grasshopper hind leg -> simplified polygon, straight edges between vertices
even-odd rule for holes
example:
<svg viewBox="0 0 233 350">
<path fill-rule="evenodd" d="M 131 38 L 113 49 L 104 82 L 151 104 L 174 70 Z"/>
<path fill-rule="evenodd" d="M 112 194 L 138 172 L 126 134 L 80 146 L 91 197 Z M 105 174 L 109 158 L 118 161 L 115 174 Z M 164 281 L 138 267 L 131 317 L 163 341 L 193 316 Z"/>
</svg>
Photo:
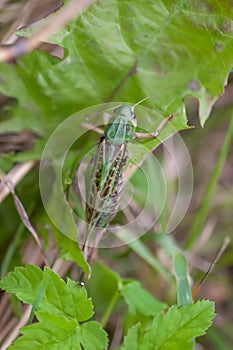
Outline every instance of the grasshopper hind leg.
<svg viewBox="0 0 233 350">
<path fill-rule="evenodd" d="M 173 119 L 177 114 L 178 113 L 173 113 L 162 120 L 159 124 L 155 132 L 153 133 L 139 133 L 135 132 L 135 139 L 150 139 L 157 138 L 165 124 Z"/>
</svg>

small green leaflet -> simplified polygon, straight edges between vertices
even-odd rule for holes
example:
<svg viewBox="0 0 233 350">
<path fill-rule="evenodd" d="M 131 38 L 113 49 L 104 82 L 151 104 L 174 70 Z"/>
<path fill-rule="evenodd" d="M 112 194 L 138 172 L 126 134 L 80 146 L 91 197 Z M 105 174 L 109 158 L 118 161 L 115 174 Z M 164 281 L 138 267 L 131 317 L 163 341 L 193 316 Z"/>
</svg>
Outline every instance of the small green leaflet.
<svg viewBox="0 0 233 350">
<path fill-rule="evenodd" d="M 17 267 L 0 281 L 0 287 L 8 292 L 13 293 L 23 302 L 33 305 L 39 293 L 41 295 L 41 288 L 44 288 L 44 292 L 38 307 L 38 311 L 43 312 L 50 312 L 59 315 L 64 315 L 75 318 L 78 322 L 84 322 L 93 316 L 93 306 L 90 298 L 87 298 L 87 293 L 85 288 L 81 287 L 74 281 L 67 279 L 67 284 L 54 272 L 47 268 L 43 271 L 38 267 L 28 264 L 24 267 Z"/>
<path fill-rule="evenodd" d="M 60 349 L 65 350 L 69 350 L 73 349 L 78 350 L 100 350 L 107 349 L 107 335 L 99 323 L 92 321 L 79 325 L 78 322 L 61 316 L 55 316 L 44 312 L 46 313 L 37 313 L 37 317 L 39 322 L 23 328 L 21 330 L 23 335 L 15 341 L 13 345 L 8 348 L 10 350 L 42 350 L 40 349 L 56 350 Z"/>
<path fill-rule="evenodd" d="M 15 350 L 20 349 L 28 350 L 32 349 L 36 350 L 45 347 L 50 350 L 60 349 L 67 350 L 69 349 L 102 350 L 107 348 L 107 335 L 100 324 L 96 322 L 85 322 L 93 316 L 93 306 L 90 298 L 87 297 L 87 293 L 85 287 L 79 286 L 75 281 L 68 279 L 66 284 L 56 273 L 47 268 L 43 271 L 39 268 L 33 265 L 28 264 L 24 267 L 17 267 L 0 281 L 0 287 L 8 292 L 13 293 L 22 301 L 33 305 L 37 301 L 37 305 L 35 314 L 39 322 L 23 328 L 22 331 L 23 336 L 17 339 L 9 349 Z M 38 294 L 40 299 L 38 304 Z"/>
<path fill-rule="evenodd" d="M 61 233 L 53 226 L 53 232 L 55 237 L 56 243 L 60 251 L 60 259 L 67 261 L 71 261 L 74 262 L 83 269 L 87 277 L 88 276 L 89 276 L 91 272 L 90 267 L 84 258 L 80 248 L 79 247 L 76 241 L 72 240 Z"/>
<path fill-rule="evenodd" d="M 154 320 L 150 328 L 143 334 L 140 333 L 140 323 L 139 323 L 131 328 L 124 340 L 124 344 L 121 348 L 121 350 L 131 350 L 134 344 L 133 350 L 178 350 L 182 349 L 189 350 L 193 349 L 193 339 L 206 333 L 206 330 L 211 326 L 211 322 L 215 315 L 214 310 L 214 303 L 206 300 L 202 300 L 194 304 L 189 304 L 181 307 L 175 306 L 171 307 L 166 314 L 161 312 Z"/>
<path fill-rule="evenodd" d="M 139 313 L 146 316 L 153 316 L 157 314 L 161 311 L 165 309 L 167 305 L 166 304 L 159 301 L 148 292 L 144 289 L 141 286 L 139 282 L 135 281 L 130 281 L 123 286 L 121 290 L 121 293 L 127 303 L 129 307 L 129 311 L 130 313 L 135 315 L 135 314 Z"/>
</svg>

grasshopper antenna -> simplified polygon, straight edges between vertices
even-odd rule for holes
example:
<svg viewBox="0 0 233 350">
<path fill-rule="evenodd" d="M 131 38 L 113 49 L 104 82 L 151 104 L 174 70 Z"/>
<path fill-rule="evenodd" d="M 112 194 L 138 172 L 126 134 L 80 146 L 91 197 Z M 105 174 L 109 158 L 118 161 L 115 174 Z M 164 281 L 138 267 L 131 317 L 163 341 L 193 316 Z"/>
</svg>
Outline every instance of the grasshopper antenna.
<svg viewBox="0 0 233 350">
<path fill-rule="evenodd" d="M 148 97 L 145 97 L 131 107 L 133 107 L 133 109 L 138 105 L 145 101 L 146 100 L 150 98 L 150 96 L 146 96 Z"/>
<path fill-rule="evenodd" d="M 148 99 L 151 98 L 158 96 L 171 89 L 173 89 L 178 87 L 181 85 L 176 84 L 178 85 L 173 85 L 167 88 L 165 88 L 159 91 L 160 92 L 146 97 L 145 97 L 138 102 L 136 103 L 132 106 L 134 110 L 135 107 L 143 102 Z"/>
</svg>

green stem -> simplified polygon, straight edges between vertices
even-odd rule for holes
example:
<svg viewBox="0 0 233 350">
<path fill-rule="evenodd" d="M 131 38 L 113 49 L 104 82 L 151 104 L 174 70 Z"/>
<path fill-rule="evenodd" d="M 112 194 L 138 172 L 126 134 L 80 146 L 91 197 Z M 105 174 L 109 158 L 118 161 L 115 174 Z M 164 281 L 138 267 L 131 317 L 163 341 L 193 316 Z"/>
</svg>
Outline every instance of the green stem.
<svg viewBox="0 0 233 350">
<path fill-rule="evenodd" d="M 103 315 L 101 323 L 103 327 L 105 327 L 111 314 L 114 307 L 119 297 L 119 292 L 117 289 L 115 293 L 114 293 L 112 298 L 104 315 Z"/>
<path fill-rule="evenodd" d="M 231 117 L 231 121 L 227 130 L 225 138 L 224 143 L 219 153 L 216 165 L 213 171 L 204 196 L 201 206 L 197 214 L 193 225 L 186 241 L 185 248 L 190 250 L 194 245 L 200 234 L 202 230 L 206 220 L 213 195 L 220 175 L 224 164 L 228 154 L 233 136 L 233 117 Z"/>
</svg>

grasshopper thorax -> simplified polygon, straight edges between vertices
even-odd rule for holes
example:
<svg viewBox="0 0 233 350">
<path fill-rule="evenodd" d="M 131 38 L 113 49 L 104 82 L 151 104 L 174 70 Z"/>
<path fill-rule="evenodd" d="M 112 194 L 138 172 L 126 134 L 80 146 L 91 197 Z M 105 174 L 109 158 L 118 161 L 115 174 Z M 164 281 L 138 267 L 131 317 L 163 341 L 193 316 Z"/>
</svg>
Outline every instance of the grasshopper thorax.
<svg viewBox="0 0 233 350">
<path fill-rule="evenodd" d="M 134 107 L 129 104 L 124 104 L 119 107 L 115 109 L 113 117 L 110 120 L 106 128 L 105 127 L 104 137 L 107 142 L 111 144 L 118 145 L 124 144 L 125 142 L 130 141 L 134 139 L 135 130 L 136 126 L 136 117 L 134 111 Z"/>
</svg>

